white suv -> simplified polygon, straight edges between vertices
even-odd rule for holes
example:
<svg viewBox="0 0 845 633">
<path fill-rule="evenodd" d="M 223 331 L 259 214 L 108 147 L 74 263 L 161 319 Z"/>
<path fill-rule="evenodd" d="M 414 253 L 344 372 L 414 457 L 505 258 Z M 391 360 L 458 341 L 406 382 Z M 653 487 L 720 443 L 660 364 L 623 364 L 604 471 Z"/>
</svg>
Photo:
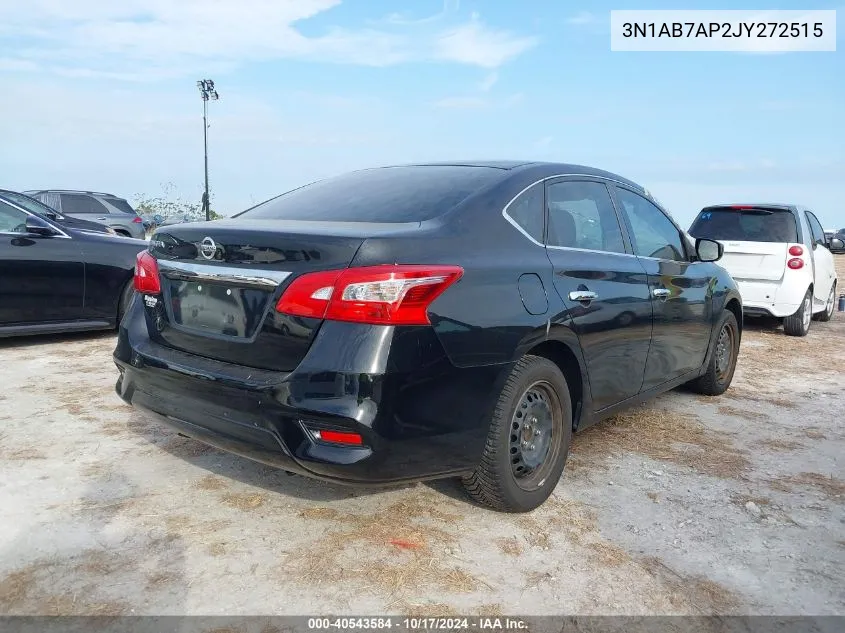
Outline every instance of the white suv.
<svg viewBox="0 0 845 633">
<path fill-rule="evenodd" d="M 736 281 L 743 299 L 743 313 L 748 316 L 771 316 L 782 318 L 786 335 L 805 336 L 809 330 L 811 318 L 827 322 L 833 314 L 837 281 L 834 259 L 821 224 L 812 212 L 802 206 L 779 204 L 734 204 L 709 206 L 701 210 L 689 230 L 691 236 L 719 241 L 724 247 L 724 255 L 719 263 Z"/>
</svg>

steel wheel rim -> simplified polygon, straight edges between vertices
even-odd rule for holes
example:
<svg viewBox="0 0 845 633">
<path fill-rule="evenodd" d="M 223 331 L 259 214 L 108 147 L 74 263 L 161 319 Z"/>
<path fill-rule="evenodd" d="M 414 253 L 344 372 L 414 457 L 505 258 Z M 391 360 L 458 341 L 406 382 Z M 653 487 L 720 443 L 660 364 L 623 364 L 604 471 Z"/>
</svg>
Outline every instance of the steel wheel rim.
<svg viewBox="0 0 845 633">
<path fill-rule="evenodd" d="M 809 296 L 804 299 L 802 317 L 803 325 L 805 329 L 809 327 L 811 319 L 812 314 L 811 305 L 811 299 Z"/>
<path fill-rule="evenodd" d="M 526 389 L 518 401 L 511 423 L 508 454 L 515 482 L 522 490 L 531 491 L 539 489 L 550 475 L 560 451 L 559 440 L 563 433 L 563 414 L 560 400 L 552 385 L 546 381 L 537 381 Z"/>
<path fill-rule="evenodd" d="M 717 340 L 715 356 L 717 380 L 721 381 L 725 378 L 731 367 L 733 361 L 734 339 L 734 333 L 732 328 L 726 323 L 722 329 Z"/>
</svg>

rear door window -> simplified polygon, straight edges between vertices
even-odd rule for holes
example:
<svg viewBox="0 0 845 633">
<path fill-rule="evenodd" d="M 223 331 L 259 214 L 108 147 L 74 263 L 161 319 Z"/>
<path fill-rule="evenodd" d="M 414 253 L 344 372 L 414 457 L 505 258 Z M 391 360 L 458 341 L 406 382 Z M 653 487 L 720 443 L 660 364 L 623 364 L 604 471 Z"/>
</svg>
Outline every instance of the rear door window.
<svg viewBox="0 0 845 633">
<path fill-rule="evenodd" d="M 461 166 L 408 166 L 371 169 L 353 172 L 316 182 L 286 193 L 235 216 L 247 219 L 309 220 L 314 221 L 391 223 L 419 222 L 432 219 L 447 212 L 471 195 L 502 178 L 506 172 L 497 168 Z"/>
<path fill-rule="evenodd" d="M 110 212 L 104 205 L 94 198 L 90 196 L 77 194 L 61 194 L 61 202 L 62 212 L 68 214 L 93 214 L 106 215 Z"/>
<path fill-rule="evenodd" d="M 795 218 L 791 211 L 778 209 L 755 209 L 709 208 L 701 211 L 688 231 L 693 237 L 719 240 L 759 242 L 792 243 L 798 242 Z"/>
<path fill-rule="evenodd" d="M 566 247 L 617 253 L 626 253 L 620 225 L 606 185 L 602 183 L 589 181 L 563 181 L 548 185 L 547 192 L 548 219 L 547 238 L 547 246 Z"/>
</svg>

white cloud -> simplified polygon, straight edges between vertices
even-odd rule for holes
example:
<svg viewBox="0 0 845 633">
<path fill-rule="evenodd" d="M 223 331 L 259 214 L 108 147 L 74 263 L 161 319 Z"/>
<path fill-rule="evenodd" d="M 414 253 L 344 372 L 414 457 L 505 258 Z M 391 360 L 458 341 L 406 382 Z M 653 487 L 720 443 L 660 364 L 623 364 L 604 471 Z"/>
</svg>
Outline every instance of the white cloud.
<svg viewBox="0 0 845 633">
<path fill-rule="evenodd" d="M 340 0 L 126 0 L 117 3 L 101 0 L 31 0 L 26 3 L 0 2 L 0 45 L 9 50 L 4 37 L 14 37 L 19 50 L 5 57 L 0 68 L 32 69 L 31 63 L 66 74 L 112 78 L 165 78 L 205 70 L 209 64 L 230 65 L 248 62 L 292 58 L 324 62 L 382 66 L 412 61 L 445 61 L 493 69 L 534 46 L 537 39 L 486 26 L 477 15 L 459 23 L 454 4 L 445 4 L 442 12 L 428 19 L 412 21 L 393 16 L 374 27 L 325 29 L 320 35 L 305 35 L 297 28 L 300 22 L 324 13 L 340 4 Z M 26 48 L 19 48 L 22 39 L 28 42 Z"/>
<path fill-rule="evenodd" d="M 535 46 L 539 42 L 536 37 L 515 35 L 507 31 L 488 28 L 481 23 L 478 14 L 473 14 L 470 22 L 452 29 L 438 36 L 435 46 L 435 59 L 457 62 L 489 68 L 495 68 Z"/>
</svg>

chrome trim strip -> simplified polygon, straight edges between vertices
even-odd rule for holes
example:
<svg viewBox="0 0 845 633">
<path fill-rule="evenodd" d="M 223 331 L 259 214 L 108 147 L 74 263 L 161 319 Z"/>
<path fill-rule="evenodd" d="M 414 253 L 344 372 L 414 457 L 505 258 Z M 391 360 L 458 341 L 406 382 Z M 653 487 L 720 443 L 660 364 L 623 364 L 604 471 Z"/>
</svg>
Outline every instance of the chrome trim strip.
<svg viewBox="0 0 845 633">
<path fill-rule="evenodd" d="M 593 249 L 589 249 L 573 247 L 554 246 L 550 245 L 546 247 L 547 249 L 573 251 L 579 252 L 596 253 L 604 255 L 612 255 L 640 258 L 642 257 L 631 253 L 623 253 L 612 251 Z"/>
<path fill-rule="evenodd" d="M 168 278 L 195 281 L 213 281 L 275 289 L 293 273 L 284 271 L 253 270 L 242 268 L 223 266 L 216 266 L 166 260 L 158 260 L 159 271 Z"/>
<path fill-rule="evenodd" d="M 581 177 L 616 183 L 628 187 L 632 186 L 630 184 L 616 179 L 590 174 L 564 173 L 548 176 L 537 180 L 527 186 L 515 195 L 512 198 L 504 207 L 502 213 L 503 217 L 523 235 L 534 244 L 541 247 L 559 249 L 567 247 L 546 246 L 536 240 L 527 233 L 507 212 L 510 206 L 524 193 L 532 187 L 550 180 L 563 177 Z M 588 249 L 577 249 L 573 248 L 572 250 L 578 250 L 590 252 L 606 253 L 609 251 L 604 251 Z M 631 254 L 623 253 L 617 253 L 632 256 Z"/>
</svg>

